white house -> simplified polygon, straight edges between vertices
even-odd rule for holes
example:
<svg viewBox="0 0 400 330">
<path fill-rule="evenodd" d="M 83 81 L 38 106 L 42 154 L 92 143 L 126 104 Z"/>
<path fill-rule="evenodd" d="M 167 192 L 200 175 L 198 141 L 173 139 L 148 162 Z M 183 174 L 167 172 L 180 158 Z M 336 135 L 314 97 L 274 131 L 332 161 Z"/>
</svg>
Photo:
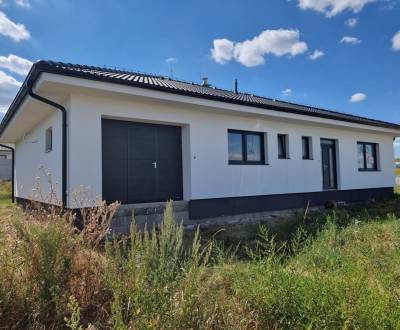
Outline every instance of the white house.
<svg viewBox="0 0 400 330">
<path fill-rule="evenodd" d="M 188 201 L 190 217 L 196 219 L 216 216 L 303 207 L 308 201 L 312 205 L 322 205 L 329 199 L 352 202 L 392 196 L 395 178 L 393 170 L 394 162 L 393 138 L 400 136 L 400 125 L 306 106 L 279 101 L 248 94 L 214 88 L 206 84 L 201 85 L 173 80 L 163 77 L 86 66 L 44 61 L 35 63 L 3 120 L 0 129 L 0 143 L 15 143 L 15 194 L 18 201 L 23 202 L 32 198 L 32 188 L 40 166 L 50 169 L 59 199 L 69 208 L 76 207 L 71 192 L 81 186 L 88 187 L 93 196 L 99 196 L 108 201 L 118 200 L 127 204 L 163 201 L 170 199 Z M 43 181 L 42 189 L 49 189 Z"/>
</svg>

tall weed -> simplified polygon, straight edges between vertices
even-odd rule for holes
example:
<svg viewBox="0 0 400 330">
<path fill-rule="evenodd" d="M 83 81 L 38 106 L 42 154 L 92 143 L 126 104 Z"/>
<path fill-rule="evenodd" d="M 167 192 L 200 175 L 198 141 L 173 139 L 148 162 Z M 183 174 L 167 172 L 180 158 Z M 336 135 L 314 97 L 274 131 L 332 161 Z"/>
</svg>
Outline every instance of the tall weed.
<svg viewBox="0 0 400 330">
<path fill-rule="evenodd" d="M 154 227 L 149 231 L 146 226 L 143 231 L 139 231 L 133 219 L 129 240 L 117 241 L 107 245 L 107 254 L 112 262 L 111 267 L 107 273 L 107 281 L 114 294 L 114 298 L 112 306 L 112 315 L 114 327 L 121 328 L 135 327 L 140 328 L 159 328 L 170 322 L 171 303 L 181 280 L 189 274 L 195 273 L 198 269 L 207 265 L 210 253 L 211 246 L 201 247 L 198 232 L 195 236 L 191 248 L 184 248 L 183 243 L 183 229 L 182 224 L 177 224 L 174 219 L 172 202 L 169 202 L 166 207 L 163 220 L 159 228 Z"/>
</svg>

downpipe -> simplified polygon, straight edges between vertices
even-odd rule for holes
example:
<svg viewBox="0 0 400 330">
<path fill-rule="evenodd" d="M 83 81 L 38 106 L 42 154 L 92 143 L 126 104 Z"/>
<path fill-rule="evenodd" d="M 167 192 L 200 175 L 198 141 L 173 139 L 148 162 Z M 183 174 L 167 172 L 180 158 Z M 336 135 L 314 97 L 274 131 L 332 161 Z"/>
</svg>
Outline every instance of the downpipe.
<svg viewBox="0 0 400 330">
<path fill-rule="evenodd" d="M 51 106 L 57 109 L 57 110 L 61 111 L 62 115 L 62 207 L 66 207 L 67 203 L 67 165 L 66 167 L 67 161 L 67 120 L 66 115 L 67 117 L 66 109 L 61 105 L 53 101 L 43 97 L 33 92 L 31 85 L 27 85 L 27 89 L 29 96 L 41 102 Z"/>
</svg>

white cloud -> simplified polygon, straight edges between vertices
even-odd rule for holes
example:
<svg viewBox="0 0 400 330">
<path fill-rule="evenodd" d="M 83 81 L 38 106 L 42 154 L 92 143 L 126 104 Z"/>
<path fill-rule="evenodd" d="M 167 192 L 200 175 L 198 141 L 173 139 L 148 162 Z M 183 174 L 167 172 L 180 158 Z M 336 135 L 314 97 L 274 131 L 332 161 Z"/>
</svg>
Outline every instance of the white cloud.
<svg viewBox="0 0 400 330">
<path fill-rule="evenodd" d="M 4 13 L 0 11 L 0 34 L 9 37 L 15 41 L 18 42 L 22 40 L 26 40 L 30 38 L 30 34 L 29 32 L 23 24 L 19 24 L 15 23 L 8 18 Z"/>
<path fill-rule="evenodd" d="M 400 147 L 400 138 L 396 138 L 394 141 L 394 147 Z"/>
<path fill-rule="evenodd" d="M 34 62 L 32 62 L 28 60 L 12 54 L 11 54 L 6 57 L 7 56 L 0 56 L 0 68 L 4 68 L 14 73 L 16 73 L 20 75 L 26 75 L 29 71 L 33 63 Z"/>
<path fill-rule="evenodd" d="M 361 40 L 355 37 L 347 36 L 345 36 L 341 39 L 340 43 L 346 43 L 354 45 L 362 43 L 361 42 Z"/>
<path fill-rule="evenodd" d="M 293 92 L 292 89 L 289 88 L 284 90 L 283 89 L 282 94 L 285 98 L 286 97 L 290 96 L 292 93 Z"/>
<path fill-rule="evenodd" d="M 298 5 L 301 9 L 306 10 L 310 9 L 318 12 L 323 13 L 328 17 L 332 17 L 337 15 L 343 12 L 343 11 L 350 10 L 356 13 L 360 12 L 366 4 L 371 3 L 378 0 L 298 0 Z"/>
<path fill-rule="evenodd" d="M 213 42 L 213 49 L 211 49 L 211 52 L 212 56 L 217 63 L 224 64 L 229 61 L 233 58 L 234 49 L 235 47 L 233 42 L 229 40 L 224 38 L 225 39 L 215 39 Z"/>
<path fill-rule="evenodd" d="M 15 4 L 21 7 L 27 8 L 31 8 L 31 5 L 30 0 L 14 0 Z M 0 0 L 0 5 L 4 4 L 4 1 L 2 0 Z"/>
<path fill-rule="evenodd" d="M 357 26 L 358 22 L 358 18 L 351 18 L 345 21 L 345 25 L 350 28 L 355 28 L 353 27 Z"/>
<path fill-rule="evenodd" d="M 393 36 L 392 41 L 392 46 L 393 50 L 398 51 L 400 51 L 400 31 L 399 31 Z"/>
<path fill-rule="evenodd" d="M 170 58 L 166 58 L 165 61 L 165 62 L 170 63 L 177 62 L 177 58 L 171 57 Z"/>
<path fill-rule="evenodd" d="M 31 5 L 29 0 L 15 0 L 15 2 L 18 6 L 26 8 L 31 8 Z"/>
<path fill-rule="evenodd" d="M 11 76 L 8 75 L 4 72 L 0 70 L 0 112 L 5 112 L 8 108 L 18 90 L 21 85 L 21 83 Z"/>
<path fill-rule="evenodd" d="M 315 50 L 312 54 L 307 57 L 312 60 L 316 60 L 324 56 L 325 54 L 324 52 L 319 50 Z"/>
<path fill-rule="evenodd" d="M 350 102 L 355 103 L 364 101 L 367 97 L 367 95 L 363 93 L 356 93 L 354 94 L 353 94 L 349 100 Z"/>
<path fill-rule="evenodd" d="M 384 10 L 393 10 L 397 5 L 396 1 L 398 0 L 381 0 L 381 8 Z"/>
<path fill-rule="evenodd" d="M 233 59 L 242 64 L 248 67 L 252 67 L 263 64 L 265 61 L 265 56 L 271 54 L 279 57 L 286 55 L 295 56 L 306 52 L 308 48 L 306 43 L 299 40 L 300 34 L 298 30 L 291 30 L 279 29 L 277 30 L 265 30 L 259 35 L 250 40 L 246 40 L 242 42 L 233 42 L 227 39 L 216 39 L 213 43 L 213 48 L 211 51 L 212 56 L 217 63 L 223 64 Z"/>
</svg>

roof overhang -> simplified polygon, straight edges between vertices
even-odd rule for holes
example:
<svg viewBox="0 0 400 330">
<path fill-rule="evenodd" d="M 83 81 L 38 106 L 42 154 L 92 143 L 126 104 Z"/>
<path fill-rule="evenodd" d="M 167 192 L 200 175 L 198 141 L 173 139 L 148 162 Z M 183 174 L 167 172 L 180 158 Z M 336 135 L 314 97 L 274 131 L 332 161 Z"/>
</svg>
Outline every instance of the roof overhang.
<svg viewBox="0 0 400 330">
<path fill-rule="evenodd" d="M 14 107 L 12 105 L 6 114 L 0 128 L 1 132 L 0 139 L 0 143 L 14 143 L 26 135 L 46 117 L 55 110 L 52 107 L 46 104 L 36 100 L 29 96 L 27 92 L 26 86 L 22 86 L 14 101 Z M 64 103 L 64 100 L 61 94 L 48 94 L 47 91 L 43 89 L 43 82 L 42 75 L 33 88 L 34 91 L 44 96 L 52 98 L 56 103 Z"/>
</svg>

